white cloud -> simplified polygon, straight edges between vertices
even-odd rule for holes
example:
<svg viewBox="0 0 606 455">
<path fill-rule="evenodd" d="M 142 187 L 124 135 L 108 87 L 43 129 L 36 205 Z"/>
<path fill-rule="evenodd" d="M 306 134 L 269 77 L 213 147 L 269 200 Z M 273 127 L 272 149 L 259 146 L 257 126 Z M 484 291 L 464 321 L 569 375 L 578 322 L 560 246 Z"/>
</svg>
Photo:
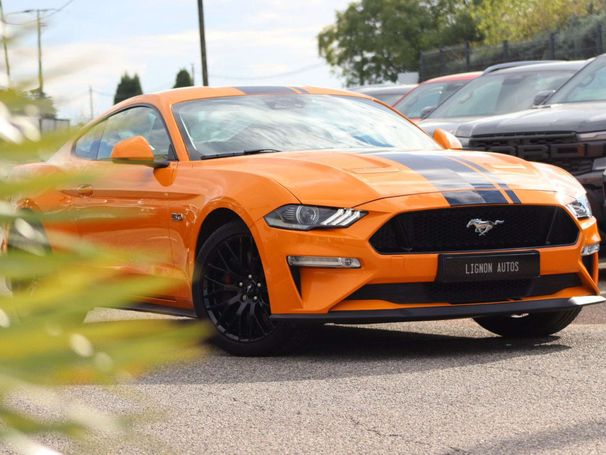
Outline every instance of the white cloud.
<svg viewBox="0 0 606 455">
<path fill-rule="evenodd" d="M 334 10 L 346 5 L 349 0 L 304 0 L 300 1 L 258 0 L 253 3 L 242 0 L 206 0 L 205 7 L 207 18 L 207 44 L 210 80 L 213 85 L 287 84 L 340 85 L 317 55 L 316 34 L 334 19 Z M 45 71 L 50 75 L 53 68 L 66 67 L 77 69 L 60 77 L 48 79 L 45 90 L 56 99 L 63 115 L 71 117 L 86 117 L 88 113 L 88 86 L 95 89 L 94 102 L 97 114 L 111 106 L 113 94 L 120 77 L 126 71 L 140 74 L 144 91 L 155 91 L 171 88 L 178 69 L 195 64 L 199 83 L 199 34 L 194 21 L 185 29 L 172 33 L 163 33 L 156 27 L 147 33 L 133 34 L 126 38 L 117 32 L 114 37 L 110 24 L 97 24 L 90 15 L 91 27 L 105 27 L 102 34 L 82 39 L 75 35 L 67 40 L 44 42 Z M 36 54 L 35 43 L 28 42 L 28 46 L 13 50 L 11 54 L 16 73 L 23 75 L 36 75 Z M 156 6 L 166 6 L 166 0 L 125 0 L 131 7 L 139 3 L 145 6 L 146 14 L 150 14 Z M 191 0 L 171 0 L 172 8 L 191 8 Z M 302 68 L 306 71 L 277 78 L 266 78 Z M 137 29 L 145 30 L 144 23 L 137 22 Z"/>
</svg>

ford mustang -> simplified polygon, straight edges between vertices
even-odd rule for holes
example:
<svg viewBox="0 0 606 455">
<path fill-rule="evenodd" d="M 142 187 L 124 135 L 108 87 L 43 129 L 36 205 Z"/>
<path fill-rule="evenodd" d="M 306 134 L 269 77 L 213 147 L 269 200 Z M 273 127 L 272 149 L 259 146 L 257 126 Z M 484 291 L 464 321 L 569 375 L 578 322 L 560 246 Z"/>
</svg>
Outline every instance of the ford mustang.
<svg viewBox="0 0 606 455">
<path fill-rule="evenodd" d="M 490 331 L 507 337 L 538 337 L 558 332 L 572 322 L 583 306 L 604 302 L 597 287 L 599 236 L 583 187 L 564 170 L 502 154 L 462 151 L 456 138 L 438 129 L 432 138 L 393 109 L 365 95 L 308 87 L 236 87 L 228 88 L 190 88 L 134 97 L 112 108 L 45 162 L 28 164 L 15 170 L 17 175 L 71 171 L 97 171 L 100 179 L 26 197 L 17 204 L 24 210 L 76 214 L 76 221 L 36 227 L 51 251 L 65 232 L 84 240 L 127 250 L 163 251 L 163 262 L 131 271 L 138 274 L 171 276 L 175 286 L 165 295 L 149 295 L 135 308 L 206 318 L 214 328 L 217 344 L 238 355 L 265 355 L 284 349 L 307 323 L 360 323 L 471 318 Z M 119 209 L 138 217 L 106 217 L 107 209 Z M 13 240 L 9 230 L 8 246 L 23 245 Z"/>
</svg>

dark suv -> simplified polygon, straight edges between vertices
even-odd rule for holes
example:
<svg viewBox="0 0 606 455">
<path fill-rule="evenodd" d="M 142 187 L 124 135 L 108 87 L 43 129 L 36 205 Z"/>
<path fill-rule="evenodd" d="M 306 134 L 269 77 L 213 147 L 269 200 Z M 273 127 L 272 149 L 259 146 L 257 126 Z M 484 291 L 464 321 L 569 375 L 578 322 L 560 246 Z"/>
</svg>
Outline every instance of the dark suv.
<svg viewBox="0 0 606 455">
<path fill-rule="evenodd" d="M 549 163 L 566 169 L 584 185 L 593 210 L 602 231 L 606 231 L 606 218 L 604 186 L 604 175 L 606 168 L 606 53 L 593 60 L 538 106 L 534 108 L 506 115 L 460 124 L 455 132 L 465 147 L 472 150 L 484 150 L 515 155 L 529 160 Z"/>
</svg>

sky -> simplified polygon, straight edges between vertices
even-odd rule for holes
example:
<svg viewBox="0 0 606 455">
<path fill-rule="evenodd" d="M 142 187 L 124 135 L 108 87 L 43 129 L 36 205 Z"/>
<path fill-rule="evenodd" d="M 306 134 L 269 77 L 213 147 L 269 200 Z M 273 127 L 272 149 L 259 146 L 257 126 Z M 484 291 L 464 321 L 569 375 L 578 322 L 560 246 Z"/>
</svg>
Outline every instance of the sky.
<svg viewBox="0 0 606 455">
<path fill-rule="evenodd" d="M 117 83 L 124 72 L 139 73 L 144 92 L 154 92 L 171 88 L 179 68 L 195 66 L 195 83 L 201 83 L 197 0 L 74 0 L 66 8 L 46 19 L 42 37 L 44 58 L 45 92 L 54 99 L 60 115 L 76 122 L 88 120 L 90 116 L 89 87 L 93 89 L 94 114 L 98 115 L 111 107 Z M 316 35 L 326 26 L 334 22 L 336 11 L 344 9 L 352 0 L 204 0 L 209 78 L 210 85 L 312 85 L 341 88 L 344 84 L 318 56 Z M 35 35 L 33 31 L 18 43 L 12 43 L 9 52 L 13 80 L 37 80 L 37 60 Z M 2 0 L 7 22 L 32 24 L 33 14 L 10 14 L 27 9 L 60 8 L 69 0 Z"/>
</svg>

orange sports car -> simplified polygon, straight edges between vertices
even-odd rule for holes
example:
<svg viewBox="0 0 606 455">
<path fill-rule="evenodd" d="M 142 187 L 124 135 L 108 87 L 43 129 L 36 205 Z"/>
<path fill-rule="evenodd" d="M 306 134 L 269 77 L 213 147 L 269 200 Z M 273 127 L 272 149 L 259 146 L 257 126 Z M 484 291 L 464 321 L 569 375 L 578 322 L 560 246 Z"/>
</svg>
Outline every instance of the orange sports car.
<svg viewBox="0 0 606 455">
<path fill-rule="evenodd" d="M 396 111 L 362 94 L 308 87 L 237 87 L 229 88 L 189 88 L 135 97 L 119 104 L 86 127 L 83 132 L 46 162 L 24 165 L 17 172 L 50 173 L 67 169 L 104 171 L 102 179 L 19 201 L 22 209 L 82 213 L 76 223 L 39 227 L 52 248 L 57 235 L 66 231 L 85 240 L 127 249 L 167 252 L 165 262 L 136 272 L 174 276 L 174 287 L 169 295 L 151 295 L 140 308 L 208 319 L 216 331 L 217 344 L 239 355 L 262 355 L 282 350 L 307 323 L 365 323 L 464 318 L 473 318 L 483 327 L 502 336 L 545 336 L 565 328 L 584 306 L 604 302 L 597 287 L 599 234 L 582 186 L 562 169 L 501 154 L 459 151 L 456 139 L 439 130 L 432 139 Z M 112 208 L 146 216 L 90 222 L 96 214 Z"/>
</svg>

